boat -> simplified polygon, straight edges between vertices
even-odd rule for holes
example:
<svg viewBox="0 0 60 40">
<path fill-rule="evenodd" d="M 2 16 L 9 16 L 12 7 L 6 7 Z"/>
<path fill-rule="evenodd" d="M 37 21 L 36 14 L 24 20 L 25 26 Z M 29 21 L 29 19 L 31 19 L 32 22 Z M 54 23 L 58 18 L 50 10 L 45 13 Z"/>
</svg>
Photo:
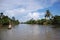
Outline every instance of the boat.
<svg viewBox="0 0 60 40">
<path fill-rule="evenodd" d="M 11 29 L 12 28 L 11 21 L 9 19 L 9 24 L 8 29 Z"/>
<path fill-rule="evenodd" d="M 11 29 L 13 27 L 10 25 L 9 24 L 8 29 Z"/>
</svg>

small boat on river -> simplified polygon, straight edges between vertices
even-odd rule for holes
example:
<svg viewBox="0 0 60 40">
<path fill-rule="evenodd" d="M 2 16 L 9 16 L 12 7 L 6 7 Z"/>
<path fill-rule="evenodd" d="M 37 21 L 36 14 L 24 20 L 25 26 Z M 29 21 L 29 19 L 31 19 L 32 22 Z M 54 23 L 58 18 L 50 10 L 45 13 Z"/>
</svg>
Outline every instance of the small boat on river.
<svg viewBox="0 0 60 40">
<path fill-rule="evenodd" d="M 8 29 L 11 29 L 12 27 L 11 23 L 8 27 Z"/>
<path fill-rule="evenodd" d="M 11 29 L 12 28 L 11 21 L 9 19 L 9 24 L 8 29 Z"/>
</svg>

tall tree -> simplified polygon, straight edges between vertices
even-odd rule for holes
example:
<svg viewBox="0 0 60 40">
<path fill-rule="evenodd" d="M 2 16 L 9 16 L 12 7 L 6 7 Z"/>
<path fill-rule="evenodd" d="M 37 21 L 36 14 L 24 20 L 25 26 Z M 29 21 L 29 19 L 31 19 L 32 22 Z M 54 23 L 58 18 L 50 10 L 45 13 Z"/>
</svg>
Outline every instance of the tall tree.
<svg viewBox="0 0 60 40">
<path fill-rule="evenodd" d="M 15 17 L 12 17 L 12 20 L 15 20 Z"/>
<path fill-rule="evenodd" d="M 51 14 L 49 10 L 46 10 L 45 19 L 48 18 L 50 19 Z"/>
<path fill-rule="evenodd" d="M 2 18 L 3 17 L 3 13 L 1 12 L 0 14 L 0 18 Z"/>
</svg>

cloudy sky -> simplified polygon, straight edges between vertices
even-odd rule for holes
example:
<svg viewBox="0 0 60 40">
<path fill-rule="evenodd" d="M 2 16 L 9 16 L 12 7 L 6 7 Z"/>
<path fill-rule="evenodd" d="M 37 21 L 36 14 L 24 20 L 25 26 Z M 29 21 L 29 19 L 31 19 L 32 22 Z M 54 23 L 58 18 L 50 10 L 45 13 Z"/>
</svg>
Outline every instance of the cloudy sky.
<svg viewBox="0 0 60 40">
<path fill-rule="evenodd" d="M 8 15 L 10 18 L 14 16 L 14 17 L 20 21 L 26 21 L 32 18 L 36 20 L 39 19 L 44 18 L 44 15 L 47 9 L 48 10 L 49 9 L 52 14 L 55 15 L 60 15 L 60 0 L 0 0 L 0 12 L 3 12 L 5 14 L 3 15 Z"/>
</svg>

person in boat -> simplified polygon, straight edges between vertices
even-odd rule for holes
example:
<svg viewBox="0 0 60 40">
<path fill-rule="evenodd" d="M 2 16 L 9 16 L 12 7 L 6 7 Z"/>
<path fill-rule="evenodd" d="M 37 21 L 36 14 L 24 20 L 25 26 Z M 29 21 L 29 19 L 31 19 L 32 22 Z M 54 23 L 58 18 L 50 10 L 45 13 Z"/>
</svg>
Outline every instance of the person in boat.
<svg viewBox="0 0 60 40">
<path fill-rule="evenodd" d="M 11 23 L 9 20 L 9 24 L 8 28 L 11 29 L 12 28 Z"/>
<path fill-rule="evenodd" d="M 10 23 L 8 28 L 12 28 L 11 24 Z"/>
</svg>

